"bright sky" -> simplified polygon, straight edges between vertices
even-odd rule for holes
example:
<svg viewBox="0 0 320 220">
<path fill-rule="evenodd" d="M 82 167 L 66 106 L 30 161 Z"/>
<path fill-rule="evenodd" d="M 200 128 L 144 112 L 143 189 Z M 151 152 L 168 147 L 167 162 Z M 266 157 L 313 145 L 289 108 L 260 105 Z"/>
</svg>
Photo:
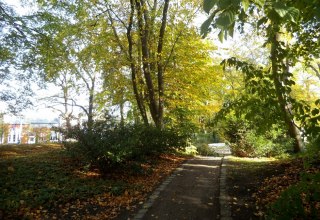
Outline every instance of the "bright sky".
<svg viewBox="0 0 320 220">
<path fill-rule="evenodd" d="M 33 86 L 33 91 L 35 92 L 35 96 L 33 102 L 34 102 L 34 106 L 33 107 L 22 112 L 21 113 L 22 117 L 28 120 L 33 119 L 31 120 L 39 119 L 43 120 L 46 119 L 50 121 L 54 119 L 59 117 L 59 113 L 58 112 L 46 107 L 46 103 L 44 102 L 39 101 L 41 98 L 49 96 L 57 93 L 57 88 L 49 84 L 47 89 L 41 89 L 37 86 Z M 32 9 L 33 8 L 27 7 L 21 7 L 20 4 L 20 0 L 3 0 L 4 3 L 14 8 L 15 11 L 20 14 L 28 14 Z M 18 120 L 16 119 L 20 117 L 7 115 L 6 118 L 7 121 L 13 121 Z M 5 106 L 1 105 L 0 106 L 0 112 L 4 112 Z M 1 85 L 0 88 L 1 90 Z"/>
</svg>

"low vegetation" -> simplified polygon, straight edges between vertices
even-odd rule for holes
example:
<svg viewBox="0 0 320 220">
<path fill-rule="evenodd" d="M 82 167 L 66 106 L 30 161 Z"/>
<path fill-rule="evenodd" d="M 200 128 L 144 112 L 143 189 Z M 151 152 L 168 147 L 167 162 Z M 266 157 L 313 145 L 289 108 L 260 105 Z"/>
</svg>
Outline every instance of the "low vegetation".
<svg viewBox="0 0 320 220">
<path fill-rule="evenodd" d="M 121 210 L 130 210 L 134 209 L 133 205 L 143 201 L 147 195 L 163 177 L 167 175 L 185 159 L 184 157 L 163 153 L 156 156 L 154 155 L 145 158 L 143 162 L 128 161 L 121 167 L 113 167 L 113 171 L 103 175 L 97 168 L 88 166 L 87 161 L 79 158 L 71 157 L 69 152 L 59 145 L 9 145 L 7 146 L 0 146 L 0 189 L 1 193 L 0 202 L 0 219 L 40 219 L 47 218 L 51 219 L 78 218 L 85 215 L 89 219 L 108 219 L 116 217 Z"/>
<path fill-rule="evenodd" d="M 233 215 L 240 219 L 319 219 L 320 215 L 320 201 L 319 186 L 320 182 L 319 173 L 320 169 L 319 164 L 319 158 L 312 157 L 311 163 L 306 161 L 310 161 L 310 157 L 305 155 L 301 157 L 280 160 L 261 158 L 244 158 L 230 157 L 228 163 L 228 193 L 231 199 L 230 203 Z"/>
<path fill-rule="evenodd" d="M 160 129 L 154 126 L 136 125 L 118 125 L 110 124 L 105 121 L 99 121 L 94 123 L 90 129 L 83 127 L 77 126 L 67 133 L 68 136 L 79 141 L 72 143 L 65 143 L 66 148 L 70 154 L 88 164 L 88 166 L 97 168 L 101 173 L 106 174 L 118 167 L 127 166 L 129 161 L 134 161 L 138 164 L 144 161 L 151 156 L 157 156 L 163 153 L 173 153 L 179 151 L 184 151 L 188 144 L 189 135 L 183 133 L 173 129 Z"/>
</svg>

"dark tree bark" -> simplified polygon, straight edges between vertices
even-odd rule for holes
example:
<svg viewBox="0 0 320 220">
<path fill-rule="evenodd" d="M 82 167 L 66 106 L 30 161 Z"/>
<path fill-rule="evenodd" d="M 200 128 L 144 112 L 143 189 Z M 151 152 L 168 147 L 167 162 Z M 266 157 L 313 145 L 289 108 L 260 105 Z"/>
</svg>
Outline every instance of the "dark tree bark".
<svg viewBox="0 0 320 220">
<path fill-rule="evenodd" d="M 128 43 L 128 53 L 130 65 L 131 73 L 131 77 L 133 89 L 138 108 L 140 112 L 142 118 L 145 125 L 149 124 L 147 115 L 145 107 L 143 101 L 143 96 L 139 91 L 138 87 L 137 70 L 134 59 L 133 58 L 133 46 L 132 31 L 133 21 L 135 9 L 133 0 L 130 0 L 130 7 L 131 5 L 129 20 L 129 24 L 127 28 L 127 34 L 126 32 Z"/>
<path fill-rule="evenodd" d="M 147 88 L 147 94 L 149 107 L 152 119 L 157 127 L 161 128 L 163 125 L 164 97 L 164 83 L 163 79 L 164 75 L 163 60 L 162 56 L 163 48 L 163 41 L 165 33 L 167 21 L 167 15 L 169 7 L 169 0 L 165 0 L 162 13 L 161 23 L 160 30 L 157 40 L 157 51 L 152 51 L 152 42 L 153 38 L 150 37 L 153 30 L 154 19 L 150 19 L 149 14 L 148 8 L 144 0 L 135 0 L 135 6 L 137 10 L 137 20 L 139 29 L 139 33 L 141 45 L 142 56 L 143 72 Z M 156 76 L 157 83 L 154 83 L 152 76 L 154 73 Z M 153 58 L 151 54 L 156 54 L 156 63 Z M 156 10 L 156 0 L 152 9 L 152 10 Z M 155 89 L 157 85 L 157 91 Z"/>
<path fill-rule="evenodd" d="M 169 6 L 169 0 L 166 0 L 164 6 L 163 10 L 162 21 L 159 35 L 159 39 L 157 51 L 157 59 L 158 77 L 158 81 L 159 97 L 158 104 L 159 108 L 158 115 L 158 123 L 161 128 L 163 125 L 163 121 L 164 101 L 164 84 L 163 77 L 164 71 L 162 54 L 163 48 L 163 41 L 166 27 L 167 19 L 167 14 Z"/>
<path fill-rule="evenodd" d="M 155 27 L 157 24 L 158 0 L 153 0 L 153 6 L 151 3 L 144 0 L 130 0 L 130 12 L 128 22 L 127 24 L 117 16 L 117 18 L 126 30 L 126 35 L 128 44 L 128 48 L 126 48 L 122 45 L 116 29 L 113 25 L 113 19 L 110 12 L 111 8 L 108 11 L 111 24 L 115 37 L 118 42 L 121 49 L 127 56 L 127 58 L 130 63 L 131 76 L 134 96 L 136 100 L 139 111 L 145 124 L 149 124 L 148 117 L 149 113 L 155 125 L 160 128 L 163 126 L 164 104 L 164 82 L 165 62 L 163 62 L 163 45 L 167 22 L 167 16 L 169 8 L 169 4 L 170 0 L 164 0 L 164 4 L 162 6 L 162 15 L 159 29 L 159 34 L 155 34 L 157 28 Z M 135 42 L 134 35 L 137 32 L 139 42 Z M 134 25 L 138 25 L 136 30 Z"/>
</svg>

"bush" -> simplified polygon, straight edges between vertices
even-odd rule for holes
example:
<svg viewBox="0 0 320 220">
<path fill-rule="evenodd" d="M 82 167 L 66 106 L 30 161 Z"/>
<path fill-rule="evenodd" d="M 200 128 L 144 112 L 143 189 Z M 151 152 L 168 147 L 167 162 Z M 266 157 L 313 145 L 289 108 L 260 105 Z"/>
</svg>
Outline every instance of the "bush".
<svg viewBox="0 0 320 220">
<path fill-rule="evenodd" d="M 190 155 L 193 156 L 198 154 L 197 147 L 191 144 L 189 144 L 185 149 L 183 152 L 179 152 L 186 155 Z"/>
<path fill-rule="evenodd" d="M 214 136 L 212 133 L 200 133 L 196 134 L 193 140 L 195 146 L 198 154 L 204 156 L 214 156 L 218 155 L 214 152 L 214 150 L 208 146 L 209 143 L 213 143 L 215 141 Z"/>
<path fill-rule="evenodd" d="M 92 165 L 96 166 L 102 173 L 106 173 L 112 168 L 118 167 L 125 164 L 126 161 L 131 160 L 142 160 L 145 156 L 157 155 L 166 152 L 182 149 L 187 146 L 188 135 L 180 134 L 178 130 L 170 129 L 159 129 L 153 126 L 133 125 L 126 125 L 120 126 L 108 123 L 104 121 L 95 122 L 90 130 L 86 128 L 75 127 L 68 133 L 68 137 L 76 139 L 77 143 L 66 143 L 66 148 L 75 156 L 83 159 Z"/>
<path fill-rule="evenodd" d="M 249 122 L 244 119 L 231 117 L 225 120 L 227 121 L 221 127 L 223 131 L 224 137 L 229 143 L 231 150 L 232 154 L 236 156 L 245 157 L 260 157 L 267 156 L 265 157 L 277 156 L 285 154 L 290 148 L 292 144 L 292 140 L 288 138 L 281 126 L 275 124 L 267 130 L 261 133 L 256 130 L 254 126 L 250 126 Z"/>
<path fill-rule="evenodd" d="M 291 186 L 283 192 L 281 194 L 277 201 L 272 204 L 269 208 L 267 215 L 267 219 L 281 219 L 285 220 L 298 219 L 320 219 L 320 186 L 319 188 L 320 180 L 320 173 L 312 174 L 306 173 L 302 175 L 302 180 L 298 184 Z"/>
<path fill-rule="evenodd" d="M 198 154 L 204 156 L 216 156 L 219 154 L 215 153 L 215 151 L 213 149 L 208 146 L 208 144 L 203 144 L 205 143 L 198 145 L 197 150 Z"/>
<path fill-rule="evenodd" d="M 320 146 L 319 142 L 316 140 L 312 140 L 311 142 L 307 144 L 304 158 L 304 166 L 306 167 L 315 166 L 319 166 L 320 168 L 320 150 L 319 146 Z"/>
</svg>

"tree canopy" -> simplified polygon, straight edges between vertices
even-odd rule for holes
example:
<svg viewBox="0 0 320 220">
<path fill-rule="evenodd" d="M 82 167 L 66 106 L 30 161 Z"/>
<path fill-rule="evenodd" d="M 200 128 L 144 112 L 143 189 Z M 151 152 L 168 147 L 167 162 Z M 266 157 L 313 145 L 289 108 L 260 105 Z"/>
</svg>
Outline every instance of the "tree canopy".
<svg viewBox="0 0 320 220">
<path fill-rule="evenodd" d="M 1 87 L 7 87 L 14 77 L 22 86 L 15 88 L 10 92 L 6 89 L 1 89 L 1 99 L 11 106 L 24 106 L 29 103 L 27 96 L 32 87 L 24 86 L 37 83 L 43 86 L 53 84 L 57 89 L 56 93 L 44 99 L 50 102 L 49 107 L 56 109 L 65 121 L 64 126 L 71 128 L 71 120 L 86 121 L 89 129 L 97 122 L 107 115 L 118 118 L 121 125 L 131 123 L 149 125 L 155 125 L 158 129 L 180 127 L 192 131 L 211 132 L 218 129 L 212 123 L 219 119 L 243 120 L 257 135 L 276 127 L 283 130 L 283 134 L 294 140 L 294 151 L 301 151 L 303 144 L 301 134 L 317 140 L 319 128 L 319 103 L 316 90 L 319 78 L 319 5 L 318 1 L 236 0 L 205 0 L 201 2 L 189 0 L 166 0 L 90 1 L 66 2 L 39 0 L 27 3 L 34 9 L 27 15 L 18 15 L 7 3 L 1 2 L 2 19 L 1 24 Z M 218 31 L 217 38 L 221 41 L 237 35 L 238 40 L 233 47 L 229 47 L 226 51 L 230 58 L 223 60 L 222 56 L 216 56 L 222 51 L 209 39 L 200 39 L 213 31 Z M 201 27 L 196 27 L 195 22 L 203 11 L 208 15 Z M 23 91 L 23 97 L 17 93 L 15 98 L 13 91 Z M 303 93 L 304 88 L 309 92 Z"/>
<path fill-rule="evenodd" d="M 254 25 L 260 33 L 264 36 L 265 45 L 269 47 L 270 51 L 269 64 L 267 69 L 263 66 L 258 66 L 232 58 L 225 61 L 222 63 L 234 66 L 246 74 L 246 86 L 252 94 L 257 94 L 260 98 L 264 99 L 272 106 L 278 105 L 282 116 L 282 120 L 287 124 L 287 128 L 291 138 L 295 140 L 294 151 L 298 152 L 303 149 L 303 145 L 300 134 L 300 130 L 304 127 L 309 127 L 304 123 L 310 119 L 314 122 L 309 131 L 310 134 L 318 130 L 318 113 L 317 108 L 311 111 L 311 118 L 306 117 L 304 110 L 311 110 L 308 104 L 302 102 L 294 98 L 291 93 L 293 84 L 296 84 L 291 69 L 295 67 L 301 58 L 305 63 L 319 55 L 312 53 L 319 49 L 317 34 L 319 26 L 319 3 L 316 1 L 307 2 L 283 1 L 250 1 L 246 0 L 240 1 L 228 1 L 222 0 L 218 1 L 210 0 L 205 0 L 203 5 L 204 11 L 208 13 L 209 17 L 203 24 L 201 28 L 202 35 L 206 36 L 211 27 L 220 29 L 219 36 L 219 40 L 227 39 L 228 35 L 233 36 L 236 27 L 242 33 L 246 31 L 246 24 Z M 310 53 L 304 49 L 308 47 L 315 48 Z M 273 100 L 278 100 L 275 104 Z"/>
</svg>

